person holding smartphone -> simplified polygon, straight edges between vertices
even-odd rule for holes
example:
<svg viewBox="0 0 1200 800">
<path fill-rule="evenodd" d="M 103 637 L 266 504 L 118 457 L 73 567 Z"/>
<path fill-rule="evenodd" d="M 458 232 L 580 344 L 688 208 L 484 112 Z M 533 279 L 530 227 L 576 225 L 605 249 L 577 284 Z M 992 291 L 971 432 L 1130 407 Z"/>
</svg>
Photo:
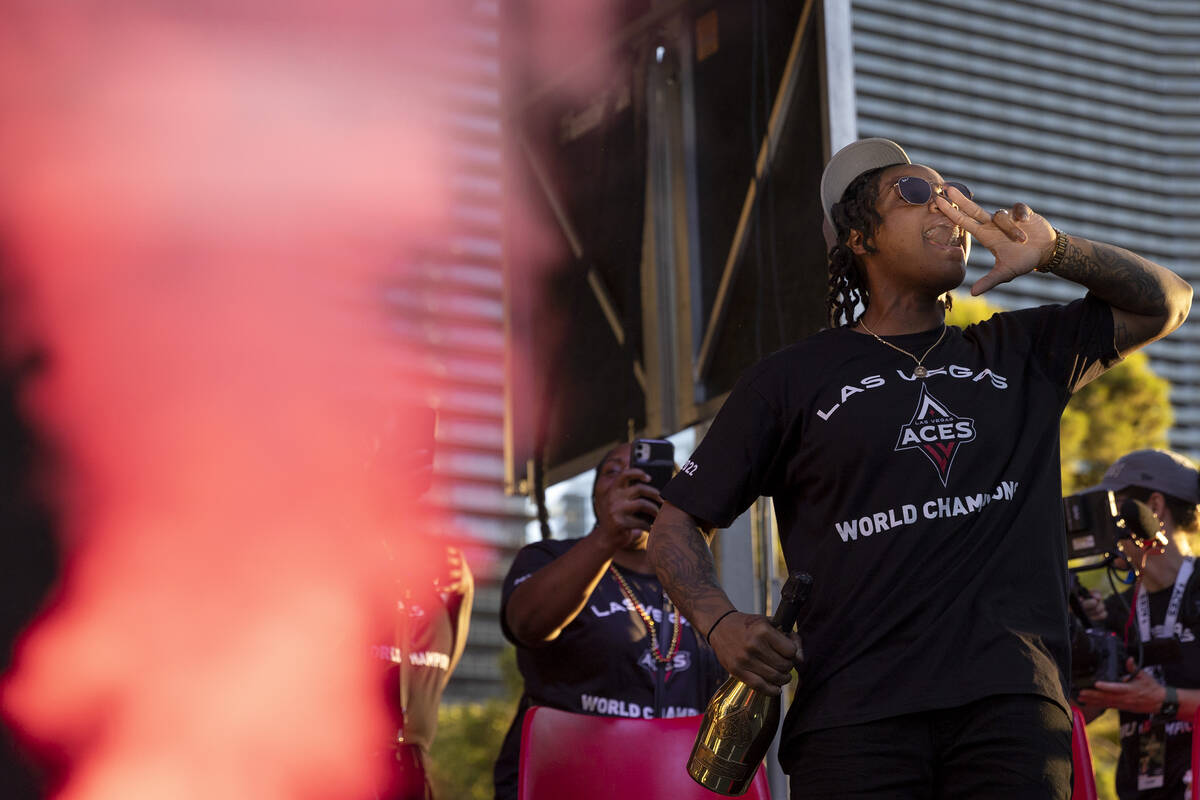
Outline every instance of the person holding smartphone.
<svg viewBox="0 0 1200 800">
<path fill-rule="evenodd" d="M 646 559 L 647 532 L 657 514 L 662 499 L 650 473 L 630 465 L 631 445 L 626 443 L 610 449 L 597 468 L 592 494 L 596 525 L 586 536 L 577 539 L 540 541 L 526 546 L 517 554 L 502 587 L 501 620 L 503 633 L 517 648 L 517 664 L 525 684 L 522 698 L 495 765 L 495 798 L 502 800 L 517 797 L 521 729 L 525 711 L 535 704 L 585 714 L 647 718 L 699 715 L 725 676 L 711 649 L 674 608 Z"/>
</svg>

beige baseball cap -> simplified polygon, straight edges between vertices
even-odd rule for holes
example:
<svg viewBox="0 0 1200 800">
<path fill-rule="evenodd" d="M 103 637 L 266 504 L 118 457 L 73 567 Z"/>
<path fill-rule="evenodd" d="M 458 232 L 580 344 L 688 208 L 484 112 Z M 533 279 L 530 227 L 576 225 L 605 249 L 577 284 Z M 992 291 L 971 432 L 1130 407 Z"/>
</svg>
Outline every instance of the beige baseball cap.
<svg viewBox="0 0 1200 800">
<path fill-rule="evenodd" d="M 831 210 L 833 205 L 840 201 L 846 189 L 853 180 L 865 172 L 887 166 L 912 163 L 904 150 L 896 142 L 883 138 L 874 137 L 859 140 L 844 147 L 834 154 L 826 166 L 821 179 L 820 191 L 826 226 L 825 235 L 830 244 L 835 230 Z"/>
</svg>

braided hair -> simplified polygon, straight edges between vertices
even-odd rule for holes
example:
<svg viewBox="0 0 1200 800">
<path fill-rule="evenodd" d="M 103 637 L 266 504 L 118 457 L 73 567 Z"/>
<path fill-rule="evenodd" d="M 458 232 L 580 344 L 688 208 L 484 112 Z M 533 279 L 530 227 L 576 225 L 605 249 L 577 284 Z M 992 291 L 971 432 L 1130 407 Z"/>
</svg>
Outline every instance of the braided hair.
<svg viewBox="0 0 1200 800">
<path fill-rule="evenodd" d="M 863 234 L 862 245 L 869 254 L 877 252 L 873 239 L 876 229 L 883 219 L 875 208 L 879 193 L 875 180 L 887 167 L 866 171 L 848 185 L 841 200 L 832 206 L 831 211 L 835 226 L 837 242 L 829 251 L 829 289 L 826 300 L 827 317 L 830 327 L 851 326 L 857 321 L 854 312 L 857 305 L 861 304 L 864 311 L 869 307 L 870 291 L 854 252 L 844 243 L 852 230 L 858 230 Z M 948 290 L 940 299 L 945 313 L 951 312 L 954 297 Z"/>
<path fill-rule="evenodd" d="M 826 303 L 829 326 L 851 325 L 856 321 L 855 308 L 860 302 L 864 309 L 869 306 L 870 297 L 869 290 L 855 254 L 845 242 L 852 230 L 861 231 L 863 247 L 870 253 L 876 252 L 873 236 L 882 219 L 876 209 L 878 197 L 877 179 L 884 167 L 862 173 L 848 185 L 840 200 L 831 207 L 837 242 L 829 251 L 829 286 Z"/>
</svg>

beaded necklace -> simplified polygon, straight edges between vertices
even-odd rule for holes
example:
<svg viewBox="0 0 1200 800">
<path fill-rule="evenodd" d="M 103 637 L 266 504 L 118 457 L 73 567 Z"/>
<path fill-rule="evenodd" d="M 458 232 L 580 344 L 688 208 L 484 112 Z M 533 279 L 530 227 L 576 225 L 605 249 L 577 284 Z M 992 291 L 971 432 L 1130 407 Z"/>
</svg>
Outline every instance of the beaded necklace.
<svg viewBox="0 0 1200 800">
<path fill-rule="evenodd" d="M 631 588 L 614 565 L 610 563 L 609 569 L 616 580 L 624 596 L 632 605 L 637 614 L 641 617 L 648 630 L 651 644 L 651 650 L 656 662 L 666 664 L 672 662 L 679 646 L 681 624 L 678 617 L 673 628 L 671 643 L 667 653 L 663 655 L 658 645 L 656 627 L 650 615 L 634 594 Z"/>
</svg>

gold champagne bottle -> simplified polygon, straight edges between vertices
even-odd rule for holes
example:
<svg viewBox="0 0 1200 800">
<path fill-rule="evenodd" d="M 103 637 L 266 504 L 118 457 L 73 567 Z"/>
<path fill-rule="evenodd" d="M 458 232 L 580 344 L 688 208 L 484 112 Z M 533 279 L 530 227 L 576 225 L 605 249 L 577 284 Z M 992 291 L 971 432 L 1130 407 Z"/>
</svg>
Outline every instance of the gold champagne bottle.
<svg viewBox="0 0 1200 800">
<path fill-rule="evenodd" d="M 731 676 L 714 695 L 709 702 L 687 765 L 689 776 L 711 791 L 732 796 L 744 794 L 753 780 L 754 775 L 777 731 L 782 700 L 779 695 L 769 695 L 752 689 L 743 682 Z M 801 607 L 806 603 L 812 587 L 812 577 L 806 573 L 792 572 L 783 587 L 781 602 L 771 620 L 772 625 L 785 633 L 790 633 L 794 627 Z"/>
</svg>

